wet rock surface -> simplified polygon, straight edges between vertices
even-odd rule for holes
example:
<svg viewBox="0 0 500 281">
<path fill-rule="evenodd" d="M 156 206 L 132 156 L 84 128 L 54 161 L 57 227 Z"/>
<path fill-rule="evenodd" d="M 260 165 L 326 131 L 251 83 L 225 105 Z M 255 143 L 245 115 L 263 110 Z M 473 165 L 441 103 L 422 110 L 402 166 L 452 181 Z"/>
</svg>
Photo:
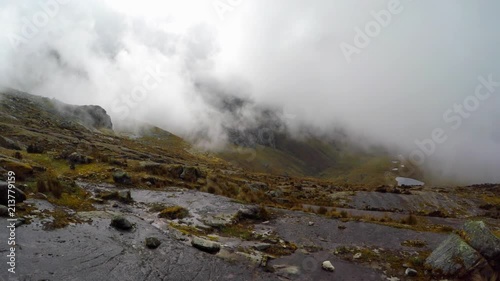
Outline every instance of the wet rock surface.
<svg viewBox="0 0 500 281">
<path fill-rule="evenodd" d="M 109 227 L 109 220 L 94 218 L 92 224 L 80 224 L 52 231 L 45 231 L 33 224 L 20 226 L 17 230 L 18 251 L 19 265 L 16 275 L 20 280 L 66 280 L 70 281 L 121 280 L 129 281 L 144 280 L 150 281 L 165 280 L 278 280 L 275 276 L 241 265 L 231 264 L 191 247 L 185 245 L 142 220 L 137 218 L 131 220 L 141 231 L 122 233 Z M 143 244 L 146 237 L 152 236 L 161 237 L 162 246 L 153 251 L 144 248 Z M 1 271 L 0 278 L 7 278 L 7 271 Z M 0 251 L 6 251 L 4 242 L 0 247 Z"/>
<path fill-rule="evenodd" d="M 406 268 L 399 264 L 404 259 L 410 260 L 417 257 L 416 249 L 404 243 L 418 238 L 422 247 L 417 250 L 432 252 L 449 234 L 417 231 L 358 221 L 344 221 L 302 212 L 267 208 L 274 215 L 269 219 L 262 221 L 259 207 L 239 203 L 225 197 L 174 187 L 163 190 L 124 190 L 111 185 L 76 183 L 94 195 L 100 194 L 117 194 L 122 191 L 126 191 L 134 201 L 128 203 L 113 199 L 95 204 L 96 211 L 80 212 L 75 215 L 86 223 L 73 225 L 51 231 L 45 231 L 36 219 L 32 224 L 18 226 L 19 259 L 29 265 L 19 269 L 19 276 L 25 280 L 109 280 L 109 275 L 118 280 L 329 280 L 385 280 L 390 277 L 406 280 Z M 189 210 L 189 216 L 180 218 L 161 218 L 157 215 L 167 206 L 178 206 Z M 53 210 L 51 204 L 44 200 L 31 200 L 27 201 L 40 210 Z M 117 229 L 109 223 L 118 217 L 120 225 L 131 226 L 127 230 Z M 398 263 L 394 265 L 387 265 L 383 258 L 393 254 Z M 332 272 L 328 264 L 322 265 L 326 260 L 336 269 Z M 343 253 L 341 247 L 352 247 L 350 251 Z M 4 251 L 7 245 L 0 245 L 0 251 Z M 476 261 L 477 256 L 471 255 L 471 262 Z M 475 233 L 478 226 L 474 226 L 470 232 Z M 393 268 L 391 273 L 383 273 L 389 268 Z M 418 269 L 418 276 L 424 272 Z"/>
<path fill-rule="evenodd" d="M 411 195 L 403 194 L 372 192 L 357 192 L 352 199 L 352 206 L 357 209 L 364 210 L 391 211 L 402 212 L 406 212 L 410 211 L 416 213 L 420 213 L 433 216 L 457 216 L 463 213 L 478 209 L 476 205 L 473 201 L 458 197 L 452 194 L 433 192 L 435 191 L 412 191 Z"/>
</svg>

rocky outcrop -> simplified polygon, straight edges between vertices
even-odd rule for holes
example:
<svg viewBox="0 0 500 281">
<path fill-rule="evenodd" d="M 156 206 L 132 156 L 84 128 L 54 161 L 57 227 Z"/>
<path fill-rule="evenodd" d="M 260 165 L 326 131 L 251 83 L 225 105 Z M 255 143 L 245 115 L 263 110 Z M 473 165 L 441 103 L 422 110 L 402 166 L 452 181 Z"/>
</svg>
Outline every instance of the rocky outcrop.
<svg viewBox="0 0 500 281">
<path fill-rule="evenodd" d="M 81 154 L 77 152 L 72 152 L 67 158 L 68 161 L 73 164 L 88 164 L 92 163 L 94 159 L 91 157 L 84 155 Z"/>
<path fill-rule="evenodd" d="M 495 236 L 482 221 L 466 222 L 463 227 L 463 235 L 469 245 L 470 245 L 476 250 L 485 258 L 489 260 L 496 260 L 500 259 L 500 239 Z"/>
<path fill-rule="evenodd" d="M 113 129 L 113 125 L 110 117 L 107 113 L 102 107 L 94 105 L 76 106 L 68 106 L 62 107 L 61 111 L 63 114 L 72 119 L 76 119 L 86 127 L 96 129 Z"/>
<path fill-rule="evenodd" d="M 113 178 L 114 182 L 122 184 L 132 184 L 130 176 L 124 171 L 120 169 L 117 169 L 113 174 Z"/>
<path fill-rule="evenodd" d="M 473 222 L 467 222 L 457 234 L 452 234 L 433 251 L 426 261 L 426 266 L 430 269 L 433 274 L 439 275 L 463 277 L 475 272 L 480 272 L 487 275 L 499 269 L 498 259 L 500 258 L 500 239 L 495 236 L 486 226 L 483 221 L 475 221 Z"/>
<path fill-rule="evenodd" d="M 17 150 L 21 150 L 21 147 L 14 141 L 8 138 L 1 136 L 0 137 L 0 147 L 3 147 L 8 149 Z"/>
</svg>

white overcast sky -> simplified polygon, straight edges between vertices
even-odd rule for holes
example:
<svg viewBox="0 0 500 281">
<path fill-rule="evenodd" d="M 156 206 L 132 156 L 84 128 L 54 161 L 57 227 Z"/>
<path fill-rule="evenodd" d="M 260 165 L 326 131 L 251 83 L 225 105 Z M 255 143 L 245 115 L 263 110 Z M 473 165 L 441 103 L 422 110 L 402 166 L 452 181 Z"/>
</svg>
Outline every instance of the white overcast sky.
<svg viewBox="0 0 500 281">
<path fill-rule="evenodd" d="M 389 23 L 348 63 L 340 47 L 341 43 L 354 44 L 355 28 L 364 29 L 374 18 L 373 14 L 387 9 L 392 1 L 334 0 L 277 0 L 273 1 L 255 0 L 201 0 L 163 1 L 149 0 L 61 1 L 46 25 L 37 26 L 32 39 L 23 35 L 28 23 L 33 23 L 50 1 L 18 1 L 0 0 L 0 84 L 32 93 L 56 98 L 69 103 L 102 105 L 116 121 L 123 112 L 124 101 L 150 70 L 159 67 L 166 73 L 159 86 L 149 91 L 145 99 L 128 107 L 128 116 L 152 122 L 185 137 L 201 129 L 216 140 L 224 137 L 221 125 L 227 123 L 230 117 L 213 104 L 222 96 L 232 95 L 254 101 L 258 105 L 273 105 L 285 111 L 289 125 L 307 124 L 326 132 L 340 125 L 357 137 L 396 148 L 406 155 L 417 148 L 414 142 L 430 137 L 434 128 L 443 128 L 448 138 L 425 163 L 437 173 L 473 182 L 489 180 L 500 181 L 500 89 L 484 102 L 455 130 L 442 118 L 445 112 L 474 93 L 480 76 L 492 75 L 494 81 L 500 81 L 500 16 L 500 1 L 447 0 L 439 1 L 399 1 L 401 12 L 393 15 Z M 223 8 L 230 3 L 234 4 L 221 18 L 215 7 Z M 21 36 L 25 41 L 13 49 L 12 36 Z M 252 105 L 241 114 L 252 120 Z"/>
</svg>

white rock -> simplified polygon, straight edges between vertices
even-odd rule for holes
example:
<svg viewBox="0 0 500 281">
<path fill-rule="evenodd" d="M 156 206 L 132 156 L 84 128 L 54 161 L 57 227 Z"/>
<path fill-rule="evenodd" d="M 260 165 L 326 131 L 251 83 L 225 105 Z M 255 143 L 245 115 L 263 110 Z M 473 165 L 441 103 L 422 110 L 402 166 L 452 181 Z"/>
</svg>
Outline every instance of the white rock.
<svg viewBox="0 0 500 281">
<path fill-rule="evenodd" d="M 331 263 L 330 261 L 324 261 L 322 264 L 322 268 L 327 271 L 333 272 L 335 269 L 335 268 Z"/>
<path fill-rule="evenodd" d="M 353 257 L 353 259 L 357 259 L 361 258 L 362 254 L 360 253 L 356 253 Z"/>
<path fill-rule="evenodd" d="M 415 270 L 411 268 L 407 268 L 405 271 L 405 276 L 417 276 L 418 272 Z"/>
</svg>

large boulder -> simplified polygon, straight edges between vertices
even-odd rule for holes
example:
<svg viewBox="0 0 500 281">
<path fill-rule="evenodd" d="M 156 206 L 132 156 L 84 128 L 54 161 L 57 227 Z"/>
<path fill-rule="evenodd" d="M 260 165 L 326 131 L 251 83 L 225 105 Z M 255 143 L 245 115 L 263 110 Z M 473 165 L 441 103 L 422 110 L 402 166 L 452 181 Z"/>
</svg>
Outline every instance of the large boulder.
<svg viewBox="0 0 500 281">
<path fill-rule="evenodd" d="M 491 277 L 492 272 L 499 270 L 500 265 L 498 261 L 500 256 L 500 239 L 493 234 L 482 221 L 466 222 L 462 229 L 456 234 L 452 234 L 436 248 L 426 260 L 426 267 L 430 269 L 433 274 L 439 275 L 464 277 L 469 276 L 474 272 L 481 272 L 481 274 L 486 274 L 486 280 Z"/>
<path fill-rule="evenodd" d="M 0 205 L 8 206 L 9 185 L 7 182 L 0 181 Z M 19 203 L 23 202 L 27 198 L 25 193 L 19 189 L 15 187 L 11 190 L 14 190 L 14 193 L 11 192 L 10 195 L 13 195 L 15 198 L 15 203 Z"/>
<path fill-rule="evenodd" d="M 480 254 L 473 248 L 460 238 L 462 237 L 452 233 L 449 237 L 436 248 L 426 260 L 426 265 L 431 269 L 433 273 L 448 276 L 460 275 L 461 276 L 472 270 L 475 266 L 482 258 Z"/>
<path fill-rule="evenodd" d="M 463 229 L 463 235 L 467 242 L 484 257 L 489 260 L 496 260 L 500 259 L 500 239 L 495 236 L 487 227 L 484 222 L 480 221 L 472 221 L 464 224 Z"/>
</svg>

